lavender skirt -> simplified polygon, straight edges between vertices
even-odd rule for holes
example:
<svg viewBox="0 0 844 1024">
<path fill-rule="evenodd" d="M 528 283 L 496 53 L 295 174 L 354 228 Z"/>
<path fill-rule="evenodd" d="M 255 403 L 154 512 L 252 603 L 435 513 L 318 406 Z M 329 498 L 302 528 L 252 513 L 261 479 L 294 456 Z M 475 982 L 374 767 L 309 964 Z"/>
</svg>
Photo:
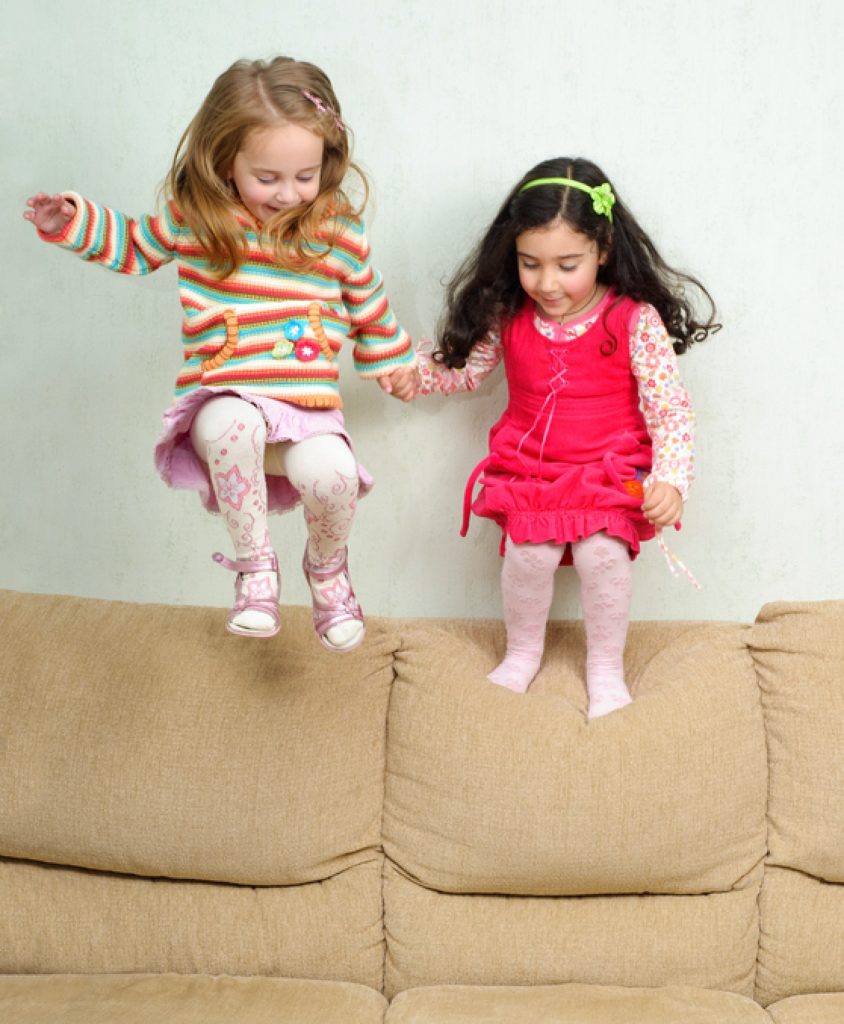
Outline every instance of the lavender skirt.
<svg viewBox="0 0 844 1024">
<path fill-rule="evenodd" d="M 164 430 L 154 449 L 155 465 L 164 482 L 170 487 L 197 491 L 204 507 L 210 512 L 219 513 L 220 509 L 206 464 L 196 454 L 189 436 L 193 419 L 207 400 L 224 395 L 240 397 L 261 411 L 267 426 L 267 443 L 297 442 L 316 435 L 337 434 L 353 449 L 350 437 L 346 431 L 341 409 L 308 409 L 280 400 L 262 397 L 236 388 L 227 389 L 200 387 L 181 397 L 163 415 Z M 298 492 L 285 476 L 266 475 L 269 512 L 287 512 L 301 503 Z M 373 485 L 373 479 L 364 467 L 358 462 L 358 473 L 360 484 L 359 496 L 366 495 Z"/>
</svg>

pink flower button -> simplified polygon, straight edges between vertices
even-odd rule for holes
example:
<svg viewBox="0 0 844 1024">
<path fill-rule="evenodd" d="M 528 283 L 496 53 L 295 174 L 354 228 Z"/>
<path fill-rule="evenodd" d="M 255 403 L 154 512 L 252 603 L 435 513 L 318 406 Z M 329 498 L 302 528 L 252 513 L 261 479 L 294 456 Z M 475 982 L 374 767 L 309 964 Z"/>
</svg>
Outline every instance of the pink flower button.
<svg viewBox="0 0 844 1024">
<path fill-rule="evenodd" d="M 295 352 L 296 356 L 300 361 L 307 362 L 315 360 L 318 356 L 320 351 L 319 346 L 315 341 L 308 339 L 302 339 L 295 344 Z"/>
</svg>

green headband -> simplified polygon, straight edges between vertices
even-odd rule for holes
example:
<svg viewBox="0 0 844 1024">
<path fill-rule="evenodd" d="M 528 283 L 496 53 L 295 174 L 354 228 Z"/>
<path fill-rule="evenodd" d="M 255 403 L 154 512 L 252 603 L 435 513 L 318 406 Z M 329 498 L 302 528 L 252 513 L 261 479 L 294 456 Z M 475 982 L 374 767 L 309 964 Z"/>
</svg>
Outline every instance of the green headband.
<svg viewBox="0 0 844 1024">
<path fill-rule="evenodd" d="M 606 216 L 612 224 L 612 209 L 616 202 L 616 198 L 609 183 L 605 182 L 596 187 L 571 179 L 560 177 L 535 178 L 521 187 L 520 192 L 535 187 L 545 185 L 557 185 L 574 187 L 589 194 L 593 201 L 593 209 L 597 214 Z"/>
</svg>

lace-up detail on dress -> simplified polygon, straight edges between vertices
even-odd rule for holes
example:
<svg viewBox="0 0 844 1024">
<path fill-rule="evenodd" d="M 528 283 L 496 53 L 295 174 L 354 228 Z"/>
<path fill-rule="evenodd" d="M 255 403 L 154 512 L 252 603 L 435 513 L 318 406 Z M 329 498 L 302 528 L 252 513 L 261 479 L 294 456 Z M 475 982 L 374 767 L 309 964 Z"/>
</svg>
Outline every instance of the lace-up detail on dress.
<svg viewBox="0 0 844 1024">
<path fill-rule="evenodd" d="M 552 374 L 548 383 L 548 392 L 530 428 L 525 432 L 517 446 L 516 453 L 528 474 L 542 478 L 543 456 L 546 442 L 553 423 L 558 394 L 567 386 L 566 376 L 568 368 L 565 358 L 565 350 L 558 346 L 549 348 L 549 354 L 552 366 Z M 522 448 L 537 429 L 543 430 L 538 453 L 538 465 L 535 474 L 522 454 Z M 541 426 L 545 416 L 545 426 Z"/>
</svg>

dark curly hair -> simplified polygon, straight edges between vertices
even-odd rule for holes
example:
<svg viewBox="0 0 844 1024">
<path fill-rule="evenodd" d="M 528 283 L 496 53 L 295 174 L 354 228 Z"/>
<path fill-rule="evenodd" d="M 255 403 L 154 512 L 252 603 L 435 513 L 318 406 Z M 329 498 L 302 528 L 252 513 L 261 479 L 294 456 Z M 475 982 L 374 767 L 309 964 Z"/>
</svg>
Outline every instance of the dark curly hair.
<svg viewBox="0 0 844 1024">
<path fill-rule="evenodd" d="M 554 184 L 536 186 L 522 192 L 523 185 L 536 178 L 565 177 L 594 187 L 610 180 L 597 165 L 585 159 L 561 157 L 545 161 L 530 169 L 514 187 L 476 248 L 458 269 L 446 289 L 447 305 L 438 330 L 437 360 L 455 368 L 463 367 L 472 348 L 501 320 L 515 315 L 525 296 L 520 284 L 515 241 L 521 233 L 561 221 L 594 241 L 606 260 L 598 269 L 598 280 L 622 296 L 653 305 L 662 319 L 678 354 L 720 329 L 712 296 L 697 279 L 669 267 L 616 192 L 611 221 L 593 210 L 592 197 L 580 189 Z M 700 319 L 686 291 L 696 290 L 708 306 L 708 316 Z M 615 340 L 605 354 L 615 350 Z"/>
</svg>

